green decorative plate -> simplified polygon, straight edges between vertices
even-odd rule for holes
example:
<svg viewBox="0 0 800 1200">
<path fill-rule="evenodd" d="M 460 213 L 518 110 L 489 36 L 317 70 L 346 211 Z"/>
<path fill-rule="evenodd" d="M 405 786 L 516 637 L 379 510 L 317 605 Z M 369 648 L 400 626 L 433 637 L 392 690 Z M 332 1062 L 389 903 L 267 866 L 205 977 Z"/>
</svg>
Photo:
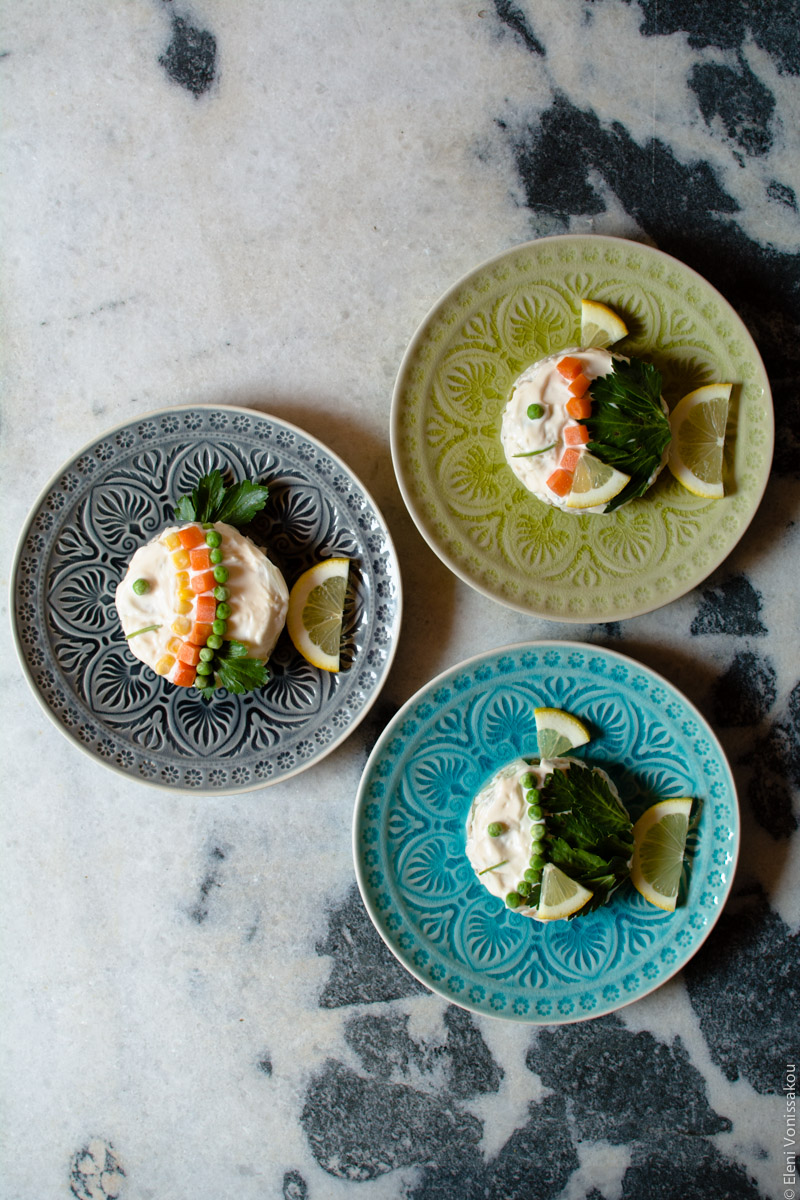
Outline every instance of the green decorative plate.
<svg viewBox="0 0 800 1200">
<path fill-rule="evenodd" d="M 611 237 L 565 235 L 517 246 L 472 271 L 439 300 L 413 337 L 400 368 L 393 399 L 391 430 L 393 464 L 407 507 L 424 538 L 453 573 L 485 595 L 518 610 L 554 620 L 589 623 L 623 619 L 654 610 L 689 592 L 723 561 L 746 530 L 761 500 L 771 465 L 774 425 L 769 382 L 757 349 L 744 324 L 720 294 L 698 274 L 670 256 L 645 245 Z M 621 314 L 630 330 L 619 351 L 653 361 L 664 374 L 664 396 L 671 409 L 686 392 L 711 381 L 733 382 L 724 460 L 725 498 L 712 502 L 691 495 L 665 469 L 648 495 L 609 515 L 573 515 L 545 505 L 522 487 L 506 464 L 499 436 L 501 416 L 515 379 L 532 362 L 580 341 L 580 300 L 599 299 Z"/>
</svg>

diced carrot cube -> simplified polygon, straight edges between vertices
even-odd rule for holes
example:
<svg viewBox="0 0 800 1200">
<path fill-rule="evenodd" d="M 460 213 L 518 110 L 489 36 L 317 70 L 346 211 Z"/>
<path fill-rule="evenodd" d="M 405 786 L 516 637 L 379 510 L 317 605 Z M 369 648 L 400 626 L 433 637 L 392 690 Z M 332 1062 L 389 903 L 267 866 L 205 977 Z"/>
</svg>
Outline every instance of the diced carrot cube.
<svg viewBox="0 0 800 1200">
<path fill-rule="evenodd" d="M 185 687 L 192 687 L 196 678 L 196 672 L 195 667 L 178 661 L 170 677 L 170 682 L 178 686 Z"/>
<path fill-rule="evenodd" d="M 589 440 L 589 432 L 585 425 L 578 424 L 576 425 L 568 425 L 564 428 L 563 435 L 565 445 L 572 446 L 585 445 Z"/>
<path fill-rule="evenodd" d="M 581 420 L 590 416 L 591 412 L 591 398 L 588 396 L 573 396 L 566 404 L 566 410 L 568 414 L 577 420 Z"/>
<path fill-rule="evenodd" d="M 216 609 L 216 600 L 213 595 L 205 594 L 198 596 L 197 600 L 195 617 L 198 623 L 210 623 L 215 619 Z"/>
<path fill-rule="evenodd" d="M 205 532 L 197 525 L 189 525 L 178 531 L 178 536 L 182 545 L 186 550 L 190 550 L 205 543 Z"/>
<path fill-rule="evenodd" d="M 206 546 L 194 548 L 190 551 L 190 562 L 193 571 L 203 571 L 211 569 L 210 554 L 210 549 Z"/>
<path fill-rule="evenodd" d="M 581 374 L 583 365 L 580 360 L 571 356 L 566 356 L 557 363 L 557 369 L 564 378 L 570 380 L 574 379 Z"/>
<path fill-rule="evenodd" d="M 213 590 L 216 585 L 212 569 L 192 575 L 191 580 L 191 588 L 197 594 Z"/>
<path fill-rule="evenodd" d="M 590 381 L 584 374 L 578 374 L 569 385 L 569 392 L 574 396 L 583 396 L 589 387 Z"/>
<path fill-rule="evenodd" d="M 195 623 L 187 637 L 187 641 L 197 646 L 204 646 L 212 632 L 212 626 L 208 623 Z"/>
<path fill-rule="evenodd" d="M 562 497 L 568 494 L 572 488 L 573 478 L 573 473 L 564 469 L 559 467 L 550 475 L 546 481 L 547 486 L 557 495 Z"/>
<path fill-rule="evenodd" d="M 559 465 L 561 468 L 572 473 L 574 471 L 582 452 L 579 447 L 570 447 L 565 450 L 561 457 Z"/>
<path fill-rule="evenodd" d="M 200 660 L 200 647 L 189 642 L 184 642 L 178 652 L 177 657 L 182 663 L 195 667 Z"/>
</svg>

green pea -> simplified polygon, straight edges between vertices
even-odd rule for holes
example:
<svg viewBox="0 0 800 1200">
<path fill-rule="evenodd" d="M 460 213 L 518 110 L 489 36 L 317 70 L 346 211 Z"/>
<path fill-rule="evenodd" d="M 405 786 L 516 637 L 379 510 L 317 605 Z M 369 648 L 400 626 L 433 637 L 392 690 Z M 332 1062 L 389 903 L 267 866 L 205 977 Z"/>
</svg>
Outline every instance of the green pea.
<svg viewBox="0 0 800 1200">
<path fill-rule="evenodd" d="M 214 649 L 205 645 L 199 652 L 199 656 L 202 661 L 207 662 L 213 661 L 214 655 Z"/>
<path fill-rule="evenodd" d="M 489 836 L 493 838 L 500 836 L 505 832 L 506 828 L 505 824 L 501 822 L 493 822 L 488 825 L 487 830 Z"/>
<path fill-rule="evenodd" d="M 531 840 L 533 845 L 536 846 L 544 840 L 545 836 L 544 829 L 540 826 L 534 826 L 531 831 Z"/>
<path fill-rule="evenodd" d="M 544 410 L 543 406 L 537 403 L 533 403 L 527 407 L 527 415 L 529 419 L 534 420 L 541 418 L 544 414 Z"/>
<path fill-rule="evenodd" d="M 223 636 L 227 630 L 227 623 L 225 620 L 215 619 L 212 625 L 213 634 Z"/>
<path fill-rule="evenodd" d="M 217 583 L 222 584 L 227 582 L 229 575 L 228 569 L 223 566 L 216 566 L 214 569 L 214 577 Z"/>
<path fill-rule="evenodd" d="M 540 855 L 533 855 L 530 860 L 530 867 L 535 870 L 541 870 L 545 864 L 545 859 Z"/>
<path fill-rule="evenodd" d="M 135 594 L 139 595 L 143 595 L 149 592 L 150 588 L 150 584 L 149 581 L 143 578 L 138 578 L 133 582 L 132 587 Z"/>
<path fill-rule="evenodd" d="M 534 776 L 530 773 L 526 773 L 521 778 L 520 782 L 522 787 L 527 790 L 535 788 L 536 780 Z"/>
<path fill-rule="evenodd" d="M 213 566 L 219 564 L 223 561 L 223 554 L 222 550 L 218 548 L 210 549 L 209 555 L 209 559 Z"/>
<path fill-rule="evenodd" d="M 535 804 L 531 804 L 528 809 L 529 815 L 535 820 L 540 820 L 543 814 L 540 806 Z"/>
<path fill-rule="evenodd" d="M 220 546 L 221 542 L 221 536 L 219 532 L 212 528 L 207 532 L 205 540 L 207 545 L 212 548 L 216 548 Z"/>
<path fill-rule="evenodd" d="M 540 799 L 540 792 L 538 788 L 532 787 L 525 797 L 528 804 L 538 804 Z"/>
<path fill-rule="evenodd" d="M 208 637 L 206 645 L 213 650 L 217 650 L 221 648 L 223 641 L 222 637 L 215 634 L 213 634 Z"/>
<path fill-rule="evenodd" d="M 530 894 L 531 888 L 531 883 L 526 880 L 523 880 L 517 884 L 516 892 L 522 897 L 526 897 Z"/>
<path fill-rule="evenodd" d="M 228 601 L 230 594 L 230 590 L 220 584 L 214 588 L 213 593 L 214 596 L 217 601 Z"/>
<path fill-rule="evenodd" d="M 197 665 L 196 671 L 199 676 L 206 676 L 211 675 L 213 671 L 213 667 L 211 663 L 206 661 L 200 661 Z"/>
<path fill-rule="evenodd" d="M 203 522 L 201 526 L 204 530 L 209 530 L 213 529 L 213 522 Z"/>
<path fill-rule="evenodd" d="M 538 883 L 541 877 L 541 871 L 540 871 L 530 867 L 524 872 L 524 878 L 532 884 Z"/>
<path fill-rule="evenodd" d="M 507 894 L 505 901 L 507 906 L 512 909 L 519 907 L 522 902 L 522 898 L 516 891 L 512 891 Z"/>
<path fill-rule="evenodd" d="M 221 620 L 227 620 L 231 614 L 231 606 L 227 603 L 221 603 L 217 605 L 216 612 L 216 617 Z M 215 595 L 217 590 L 215 589 Z"/>
</svg>

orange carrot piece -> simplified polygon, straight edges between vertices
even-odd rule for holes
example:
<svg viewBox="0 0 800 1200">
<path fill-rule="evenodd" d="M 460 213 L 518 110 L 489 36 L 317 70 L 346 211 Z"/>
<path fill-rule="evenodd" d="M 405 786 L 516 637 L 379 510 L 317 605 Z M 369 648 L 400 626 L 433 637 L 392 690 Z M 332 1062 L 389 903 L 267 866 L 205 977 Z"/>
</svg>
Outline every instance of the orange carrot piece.
<svg viewBox="0 0 800 1200">
<path fill-rule="evenodd" d="M 206 546 L 192 548 L 189 553 L 191 569 L 195 571 L 206 571 L 211 568 L 210 555 L 210 549 Z"/>
<path fill-rule="evenodd" d="M 566 410 L 568 414 L 577 420 L 581 420 L 590 416 L 591 412 L 591 398 L 588 396 L 573 396 L 566 404 Z"/>
<path fill-rule="evenodd" d="M 189 642 L 184 642 L 178 651 L 177 658 L 183 663 L 195 667 L 200 660 L 200 647 Z"/>
<path fill-rule="evenodd" d="M 557 369 L 562 376 L 568 380 L 572 380 L 581 374 L 583 365 L 580 360 L 571 356 L 566 356 L 557 363 Z"/>
<path fill-rule="evenodd" d="M 205 543 L 205 532 L 197 525 L 189 525 L 182 529 L 178 530 L 178 537 L 184 549 L 189 550 Z"/>
<path fill-rule="evenodd" d="M 585 425 L 568 425 L 564 428 L 563 435 L 565 445 L 572 446 L 585 445 L 589 440 L 589 432 Z"/>
<path fill-rule="evenodd" d="M 589 387 L 590 381 L 586 376 L 581 373 L 575 377 L 569 386 L 570 393 L 574 396 L 583 396 Z"/>
<path fill-rule="evenodd" d="M 582 452 L 579 447 L 570 447 L 565 450 L 561 457 L 559 465 L 562 469 L 573 473 Z"/>
<path fill-rule="evenodd" d="M 197 596 L 195 618 L 198 623 L 210 623 L 215 619 L 216 609 L 216 601 L 213 595 L 206 594 Z"/>
<path fill-rule="evenodd" d="M 208 570 L 193 575 L 190 581 L 190 585 L 193 591 L 198 594 L 205 592 L 212 591 L 216 585 L 213 572 L 214 571 Z"/>
<path fill-rule="evenodd" d="M 211 624 L 203 623 L 195 623 L 191 631 L 186 637 L 186 641 L 199 647 L 204 646 L 212 632 L 212 628 Z"/>
<path fill-rule="evenodd" d="M 573 479 L 573 473 L 559 467 L 546 479 L 546 485 L 557 495 L 562 497 L 568 494 L 572 487 Z"/>
<path fill-rule="evenodd" d="M 189 687 L 193 686 L 196 676 L 196 671 L 194 667 L 179 661 L 176 665 L 170 677 L 170 682 L 178 686 L 185 687 Z"/>
</svg>

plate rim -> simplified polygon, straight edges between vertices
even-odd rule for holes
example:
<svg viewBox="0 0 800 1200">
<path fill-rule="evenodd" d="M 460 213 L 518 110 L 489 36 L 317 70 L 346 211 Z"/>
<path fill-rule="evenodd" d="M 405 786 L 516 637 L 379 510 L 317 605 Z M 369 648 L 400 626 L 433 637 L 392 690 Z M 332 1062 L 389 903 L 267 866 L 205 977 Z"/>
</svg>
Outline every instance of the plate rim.
<svg viewBox="0 0 800 1200">
<path fill-rule="evenodd" d="M 673 255 L 645 242 L 607 234 L 567 233 L 532 239 L 512 245 L 477 264 L 463 274 L 436 299 L 418 323 L 406 347 L 395 378 L 390 411 L 390 447 L 394 473 L 406 508 L 418 532 L 443 564 L 458 578 L 483 596 L 514 611 L 559 624 L 585 625 L 632 619 L 656 611 L 682 598 L 705 581 L 732 553 L 749 528 L 762 501 L 771 474 L 775 437 L 774 406 L 770 381 L 760 351 L 743 320 L 723 294 L 699 272 Z M 589 240 L 644 251 L 673 264 L 709 288 L 738 324 L 740 333 L 761 369 L 769 415 L 769 467 L 766 471 L 750 518 L 729 546 L 724 556 L 688 587 L 678 591 L 667 600 L 608 615 L 576 616 L 566 613 L 545 613 L 499 594 L 470 576 L 437 541 L 421 515 L 420 507 L 411 495 L 401 467 L 400 440 L 400 400 L 409 366 L 432 318 L 472 278 L 513 254 L 523 254 L 544 244 L 564 243 Z"/>
<path fill-rule="evenodd" d="M 352 823 L 352 847 L 356 879 L 362 902 L 383 944 L 399 962 L 424 988 L 447 1002 L 484 1017 L 530 1025 L 563 1025 L 599 1019 L 647 997 L 673 979 L 695 956 L 712 932 L 730 899 L 739 858 L 742 831 L 741 810 L 735 778 L 725 750 L 707 719 L 681 689 L 656 670 L 617 650 L 593 643 L 561 638 L 545 638 L 505 644 L 476 654 L 446 668 L 418 689 L 402 706 L 380 734 L 363 769 L 357 791 Z M 723 897 L 687 956 L 654 983 L 637 994 L 599 1012 L 558 1017 L 553 1015 L 490 1013 L 485 1008 L 447 993 L 415 969 L 407 954 L 386 939 L 369 893 L 365 876 L 367 868 L 360 858 L 358 839 L 360 820 L 364 805 L 372 799 L 366 795 L 369 774 L 398 725 L 425 694 L 442 684 L 447 678 L 489 658 L 499 657 L 505 653 L 520 653 L 549 646 L 582 651 L 591 650 L 645 672 L 655 680 L 676 692 L 710 737 L 725 770 L 730 788 L 735 829 L 735 841 L 731 850 L 732 860 L 728 866 L 729 874 Z"/>
<path fill-rule="evenodd" d="M 232 796 L 274 787 L 315 766 L 341 745 L 358 727 L 374 705 L 386 684 L 398 647 L 402 625 L 404 596 L 399 559 L 391 531 L 382 510 L 359 477 L 339 455 L 318 438 L 292 422 L 263 411 L 239 405 L 196 403 L 163 406 L 144 412 L 100 431 L 67 458 L 48 479 L 32 502 L 16 542 L 12 559 L 8 585 L 9 617 L 15 651 L 22 674 L 39 704 L 58 731 L 90 760 L 132 783 L 175 795 Z M 383 669 L 383 679 L 351 723 L 312 759 L 273 779 L 260 780 L 224 789 L 165 783 L 142 776 L 134 776 L 111 760 L 100 758 L 58 719 L 38 687 L 27 662 L 19 633 L 15 597 L 20 562 L 26 539 L 46 497 L 70 465 L 101 441 L 134 424 L 171 414 L 200 409 L 216 412 L 235 413 L 265 419 L 310 441 L 332 459 L 359 487 L 379 517 L 386 533 L 387 545 L 394 563 L 397 592 L 396 614 L 392 626 L 392 640 Z"/>
</svg>

